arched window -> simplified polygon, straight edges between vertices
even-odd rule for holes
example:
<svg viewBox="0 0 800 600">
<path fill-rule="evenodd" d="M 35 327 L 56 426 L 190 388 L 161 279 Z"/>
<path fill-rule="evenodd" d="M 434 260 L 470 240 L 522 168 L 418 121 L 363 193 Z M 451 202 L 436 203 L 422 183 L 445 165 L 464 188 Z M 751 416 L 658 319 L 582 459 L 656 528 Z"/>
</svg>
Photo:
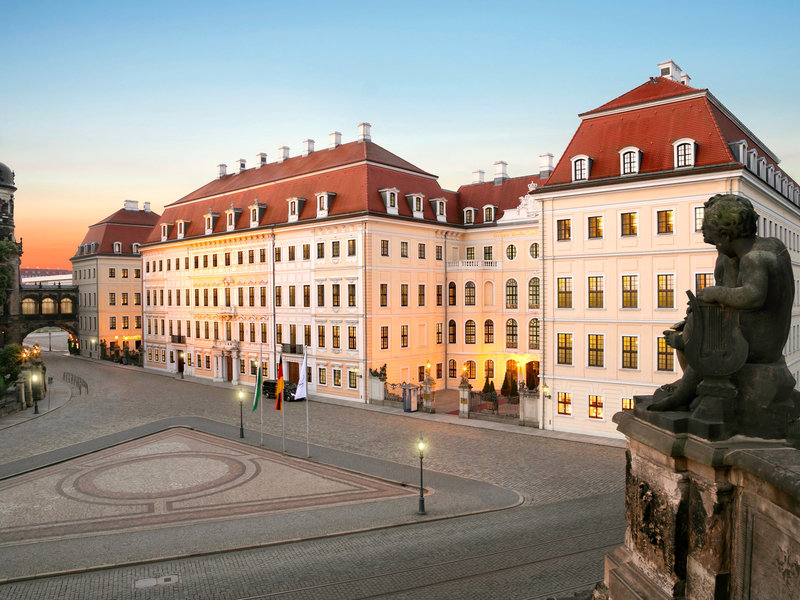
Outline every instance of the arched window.
<svg viewBox="0 0 800 600">
<path fill-rule="evenodd" d="M 71 314 L 73 311 L 73 301 L 69 298 L 63 298 L 60 303 L 61 314 Z"/>
<path fill-rule="evenodd" d="M 25 298 L 21 304 L 22 314 L 36 314 L 36 300 L 29 298 Z"/>
<path fill-rule="evenodd" d="M 539 258 L 539 244 L 537 243 L 532 243 L 529 248 L 530 257 L 535 259 Z"/>
<path fill-rule="evenodd" d="M 394 208 L 397 204 L 397 198 L 396 193 L 392 192 L 391 192 L 389 196 L 389 206 Z"/>
<path fill-rule="evenodd" d="M 456 306 L 456 283 L 451 281 L 448 286 L 448 302 L 450 306 Z"/>
<path fill-rule="evenodd" d="M 456 324 L 455 320 L 450 320 L 448 324 L 448 340 L 450 344 L 456 344 Z"/>
<path fill-rule="evenodd" d="M 574 161 L 573 166 L 573 179 L 577 181 L 578 180 L 584 180 L 588 179 L 588 162 L 586 158 L 581 158 Z"/>
<path fill-rule="evenodd" d="M 41 314 L 55 314 L 56 310 L 56 305 L 55 301 L 51 298 L 46 298 L 42 300 L 41 307 Z"/>
<path fill-rule="evenodd" d="M 465 324 L 465 344 L 476 344 L 476 326 L 475 321 L 471 320 L 467 320 Z"/>
<path fill-rule="evenodd" d="M 534 309 L 538 309 L 540 306 L 540 279 L 537 277 L 533 277 L 529 282 L 528 290 L 529 302 L 529 308 Z"/>
<path fill-rule="evenodd" d="M 493 379 L 494 377 L 494 364 L 493 360 L 490 359 L 485 361 L 485 376 L 489 379 Z"/>
<path fill-rule="evenodd" d="M 476 290 L 474 282 L 467 282 L 465 285 L 465 293 L 464 304 L 468 306 L 474 306 L 476 302 Z"/>
<path fill-rule="evenodd" d="M 676 168 L 695 166 L 695 151 L 696 145 L 693 139 L 683 138 L 673 142 L 674 152 L 674 164 Z"/>
<path fill-rule="evenodd" d="M 516 309 L 518 306 L 518 288 L 516 280 L 510 278 L 506 283 L 505 291 L 506 297 L 506 309 Z"/>
<path fill-rule="evenodd" d="M 487 319 L 484 324 L 484 343 L 494 343 L 494 325 L 492 319 Z"/>
<path fill-rule="evenodd" d="M 290 204 L 290 215 L 296 215 L 297 213 L 297 206 L 296 201 L 291 201 Z M 232 225 L 231 221 L 233 220 L 229 218 L 229 225 Z M 233 215 L 229 215 L 230 218 Z"/>
<path fill-rule="evenodd" d="M 450 359 L 448 362 L 448 376 L 451 378 L 456 378 L 457 376 L 457 364 L 455 359 Z"/>
<path fill-rule="evenodd" d="M 516 320 L 512 319 L 508 319 L 506 325 L 506 348 L 518 348 L 518 326 Z"/>
<path fill-rule="evenodd" d="M 484 222 L 492 222 L 494 219 L 494 207 L 490 206 L 488 206 L 484 208 Z"/>
<path fill-rule="evenodd" d="M 529 327 L 528 331 L 529 337 L 529 341 L 528 343 L 529 349 L 540 349 L 540 324 L 539 319 L 532 319 L 529 323 Z"/>
<path fill-rule="evenodd" d="M 120 242 L 114 242 L 113 245 L 113 252 L 116 254 L 120 254 L 122 251 L 122 243 Z"/>
<path fill-rule="evenodd" d="M 476 365 L 475 361 L 470 360 L 465 363 L 465 372 L 468 379 L 476 379 Z"/>
</svg>

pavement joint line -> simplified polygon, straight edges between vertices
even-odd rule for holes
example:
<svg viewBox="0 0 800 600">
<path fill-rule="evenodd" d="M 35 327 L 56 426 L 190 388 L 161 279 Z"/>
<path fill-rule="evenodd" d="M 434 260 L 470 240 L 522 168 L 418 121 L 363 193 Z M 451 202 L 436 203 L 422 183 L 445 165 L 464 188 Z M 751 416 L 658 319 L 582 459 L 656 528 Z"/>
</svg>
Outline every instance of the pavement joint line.
<svg viewBox="0 0 800 600">
<path fill-rule="evenodd" d="M 613 437 L 604 437 L 542 429 L 470 418 L 466 419 L 453 415 L 436 413 L 414 412 L 413 413 L 390 407 L 323 397 L 312 397 L 310 401 L 361 410 L 366 410 L 399 416 L 473 428 L 493 430 L 522 435 L 619 448 L 626 448 L 626 440 Z M 183 381 L 200 385 L 230 389 L 229 382 L 213 382 L 191 376 L 179 377 L 172 373 L 130 365 L 124 365 L 108 361 L 99 361 L 101 365 L 157 375 L 177 381 Z M 97 360 L 73 354 L 71 357 L 95 364 Z M 250 387 L 248 383 L 237 385 Z"/>
</svg>

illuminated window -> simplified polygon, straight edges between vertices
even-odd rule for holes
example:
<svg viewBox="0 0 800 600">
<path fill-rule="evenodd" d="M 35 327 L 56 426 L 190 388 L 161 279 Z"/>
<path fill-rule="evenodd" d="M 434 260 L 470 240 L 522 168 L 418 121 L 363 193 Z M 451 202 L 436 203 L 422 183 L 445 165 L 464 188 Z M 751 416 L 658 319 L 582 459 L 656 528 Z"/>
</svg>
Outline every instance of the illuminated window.
<svg viewBox="0 0 800 600">
<path fill-rule="evenodd" d="M 558 414 L 563 415 L 572 415 L 572 408 L 571 393 L 567 392 L 558 392 L 557 397 L 557 406 Z"/>
<path fill-rule="evenodd" d="M 506 303 L 506 309 L 516 309 L 518 306 L 518 288 L 516 280 L 510 278 L 506 283 L 505 289 Z"/>
<path fill-rule="evenodd" d="M 588 296 L 588 308 L 603 308 L 604 304 L 604 286 L 603 284 L 604 280 L 603 276 L 591 276 L 587 278 Z"/>
<path fill-rule="evenodd" d="M 604 367 L 604 336 L 600 334 L 589 334 L 587 342 L 588 344 L 588 365 L 596 367 Z"/>
<path fill-rule="evenodd" d="M 638 213 L 632 212 L 627 213 L 621 213 L 621 236 L 634 236 L 638 234 Z"/>
<path fill-rule="evenodd" d="M 516 320 L 512 319 L 508 319 L 506 323 L 506 348 L 518 348 L 518 325 Z"/>
<path fill-rule="evenodd" d="M 622 336 L 622 368 L 634 369 L 638 369 L 638 337 L 634 336 Z"/>
<path fill-rule="evenodd" d="M 557 240 L 560 241 L 571 240 L 571 219 L 559 219 L 556 223 Z"/>
<path fill-rule="evenodd" d="M 540 324 L 539 319 L 531 319 L 528 330 L 529 338 L 529 344 L 528 342 L 529 349 L 540 349 Z"/>
<path fill-rule="evenodd" d="M 672 233 L 674 232 L 674 210 L 662 210 L 657 212 L 657 231 L 659 234 Z"/>
<path fill-rule="evenodd" d="M 628 397 L 625 397 L 621 398 L 621 406 L 623 410 L 633 410 L 635 405 L 634 406 L 634 402 L 633 398 Z"/>
<path fill-rule="evenodd" d="M 595 395 L 589 395 L 589 417 L 595 419 L 603 419 L 603 397 Z"/>
<path fill-rule="evenodd" d="M 624 275 L 622 278 L 622 308 L 638 308 L 638 275 Z"/>
<path fill-rule="evenodd" d="M 557 280 L 557 304 L 558 308 L 572 308 L 572 277 L 559 277 Z"/>
<path fill-rule="evenodd" d="M 674 308 L 674 275 L 670 274 L 661 274 L 657 276 L 657 283 L 658 287 L 657 292 L 657 304 L 659 308 Z"/>
<path fill-rule="evenodd" d="M 588 237 L 592 239 L 603 238 L 603 216 L 590 216 L 588 219 Z"/>
<path fill-rule="evenodd" d="M 465 324 L 465 344 L 475 344 L 477 335 L 476 334 L 476 326 L 475 321 L 471 320 L 467 320 Z"/>
<path fill-rule="evenodd" d="M 494 325 L 492 320 L 489 319 L 484 322 L 484 343 L 494 343 Z"/>
<path fill-rule="evenodd" d="M 464 301 L 465 305 L 470 306 L 474 306 L 476 303 L 476 290 L 474 282 L 467 282 L 465 285 L 465 292 Z"/>
<path fill-rule="evenodd" d="M 529 302 L 528 304 L 530 309 L 538 309 L 540 306 L 540 280 L 538 277 L 534 277 L 529 281 L 528 292 Z"/>
<path fill-rule="evenodd" d="M 695 276 L 695 294 L 701 290 L 707 287 L 713 286 L 714 282 L 713 273 L 697 273 Z"/>
<path fill-rule="evenodd" d="M 657 370 L 662 371 L 674 371 L 674 355 L 673 348 L 668 345 L 665 337 L 659 337 L 657 341 L 658 350 L 657 353 Z"/>
<path fill-rule="evenodd" d="M 572 365 L 572 349 L 573 351 L 572 337 L 572 333 L 557 333 L 557 363 L 564 365 Z"/>
</svg>

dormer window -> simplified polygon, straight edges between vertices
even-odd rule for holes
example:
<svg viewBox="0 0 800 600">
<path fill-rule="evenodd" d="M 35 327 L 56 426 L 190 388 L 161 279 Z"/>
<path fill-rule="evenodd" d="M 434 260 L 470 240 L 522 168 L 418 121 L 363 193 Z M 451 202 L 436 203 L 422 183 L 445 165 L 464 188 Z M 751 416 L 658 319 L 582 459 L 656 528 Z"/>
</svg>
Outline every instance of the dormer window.
<svg viewBox="0 0 800 600">
<path fill-rule="evenodd" d="M 250 212 L 250 216 L 251 226 L 257 225 L 258 223 L 258 209 L 256 208 L 251 208 Z"/>
<path fill-rule="evenodd" d="M 316 194 L 317 202 L 317 218 L 323 218 L 328 216 L 331 202 L 336 194 L 331 192 L 320 192 Z"/>
<path fill-rule="evenodd" d="M 494 206 L 486 206 L 483 208 L 484 218 L 484 223 L 493 222 L 495 218 L 495 214 L 496 210 Z"/>
<path fill-rule="evenodd" d="M 399 190 L 396 188 L 387 188 L 379 190 L 386 208 L 387 214 L 398 215 L 398 200 Z"/>
<path fill-rule="evenodd" d="M 161 226 L 161 241 L 166 241 L 168 237 L 169 233 L 170 225 L 164 222 Z"/>
<path fill-rule="evenodd" d="M 641 151 L 635 147 L 626 147 L 619 151 L 620 157 L 620 173 L 623 175 L 635 174 L 639 173 L 640 167 Z"/>
<path fill-rule="evenodd" d="M 416 193 L 412 194 L 407 194 L 405 197 L 407 201 L 412 212 L 413 218 L 424 218 L 424 207 L 423 203 L 424 199 L 424 195 Z"/>
<path fill-rule="evenodd" d="M 220 214 L 214 212 L 210 207 L 208 214 L 207 212 L 204 216 L 204 234 L 208 235 L 212 234 L 217 220 Z"/>
<path fill-rule="evenodd" d="M 228 210 L 230 211 L 226 211 L 226 230 L 229 231 L 233 230 L 235 227 L 235 212 Z"/>
<path fill-rule="evenodd" d="M 140 243 L 133 243 L 132 246 L 132 252 L 135 254 L 139 254 L 140 252 Z"/>
<path fill-rule="evenodd" d="M 475 219 L 475 213 L 474 209 L 470 208 L 468 208 L 464 210 L 464 223 L 467 224 L 473 224 Z"/>
<path fill-rule="evenodd" d="M 210 216 L 206 216 L 205 219 L 205 232 L 206 234 L 210 234 L 212 232 L 213 228 L 213 218 Z"/>
<path fill-rule="evenodd" d="M 121 254 L 122 252 L 122 243 L 120 242 L 114 242 L 113 245 L 113 252 L 116 254 Z"/>
<path fill-rule="evenodd" d="M 758 170 L 758 159 L 757 152 L 754 148 L 748 151 L 747 167 L 753 172 L 757 174 Z"/>
<path fill-rule="evenodd" d="M 295 197 L 287 198 L 288 206 L 288 222 L 297 222 L 300 214 L 302 210 L 305 200 L 304 198 Z"/>
<path fill-rule="evenodd" d="M 583 181 L 589 179 L 592 159 L 585 155 L 578 155 L 572 158 L 571 157 L 572 169 L 572 181 Z"/>
<path fill-rule="evenodd" d="M 761 156 L 757 161 L 757 176 L 761 178 L 762 180 L 766 180 L 767 173 L 766 158 Z"/>
<path fill-rule="evenodd" d="M 696 144 L 694 140 L 688 138 L 684 138 L 673 142 L 674 154 L 674 162 L 675 168 L 684 168 L 695 166 Z"/>
<path fill-rule="evenodd" d="M 189 221 L 182 220 L 178 220 L 177 223 L 177 239 L 182 239 L 185 235 L 186 230 L 186 226 Z"/>
<path fill-rule="evenodd" d="M 253 203 L 248 206 L 249 211 L 250 223 L 250 228 L 258 227 L 260 223 L 261 217 L 266 206 L 265 204 L 259 203 L 257 198 L 255 198 Z"/>
</svg>

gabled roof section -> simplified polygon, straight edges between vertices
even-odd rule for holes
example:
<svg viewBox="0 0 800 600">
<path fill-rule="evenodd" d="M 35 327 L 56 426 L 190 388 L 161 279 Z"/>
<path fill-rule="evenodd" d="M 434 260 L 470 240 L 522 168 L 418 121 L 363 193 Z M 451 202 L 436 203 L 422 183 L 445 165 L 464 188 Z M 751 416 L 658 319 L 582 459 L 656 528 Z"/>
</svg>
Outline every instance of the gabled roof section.
<svg viewBox="0 0 800 600">
<path fill-rule="evenodd" d="M 91 254 L 113 254 L 113 243 L 122 242 L 122 255 L 133 256 L 132 247 L 134 243 L 143 244 L 151 234 L 153 228 L 160 219 L 160 215 L 148 210 L 131 210 L 123 208 L 90 227 L 73 258 L 77 258 L 88 255 L 81 252 L 81 248 L 86 244 L 97 243 L 97 249 Z"/>
<path fill-rule="evenodd" d="M 647 82 L 597 108 L 578 115 L 583 118 L 594 114 L 628 107 L 671 99 L 686 95 L 704 92 L 704 90 L 688 86 L 663 77 L 653 77 Z"/>
<path fill-rule="evenodd" d="M 131 210 L 122 208 L 94 225 L 106 224 L 131 225 L 138 225 L 151 227 L 158 222 L 160 215 L 151 211 L 139 210 Z"/>
<path fill-rule="evenodd" d="M 172 206 L 204 198 L 208 198 L 278 182 L 297 177 L 303 177 L 330 170 L 363 163 L 371 163 L 408 171 L 431 178 L 436 177 L 370 141 L 345 143 L 332 149 L 324 149 L 312 152 L 306 156 L 298 156 L 246 170 L 240 173 L 230 174 L 210 182 L 172 204 Z"/>
<path fill-rule="evenodd" d="M 474 224 L 480 224 L 484 222 L 483 208 L 489 204 L 498 208 L 497 218 L 500 218 L 506 209 L 516 209 L 519 205 L 519 198 L 526 195 L 529 191 L 528 184 L 535 183 L 540 187 L 544 181 L 537 174 L 506 179 L 499 185 L 495 185 L 493 181 L 463 185 L 458 190 L 461 211 L 465 208 L 475 208 L 477 212 Z M 460 214 L 458 222 L 463 222 L 463 216 Z"/>
</svg>

